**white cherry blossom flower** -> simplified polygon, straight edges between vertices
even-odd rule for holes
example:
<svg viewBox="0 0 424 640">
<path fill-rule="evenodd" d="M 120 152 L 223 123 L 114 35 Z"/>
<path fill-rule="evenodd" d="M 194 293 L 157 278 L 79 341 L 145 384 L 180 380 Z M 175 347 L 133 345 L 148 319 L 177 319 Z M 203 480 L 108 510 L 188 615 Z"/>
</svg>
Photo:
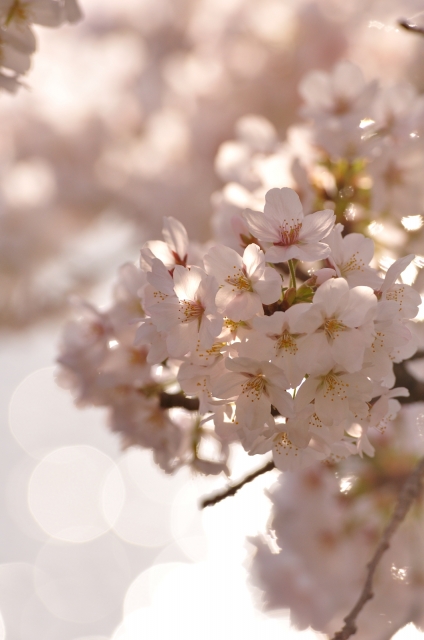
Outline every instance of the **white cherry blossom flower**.
<svg viewBox="0 0 424 640">
<path fill-rule="evenodd" d="M 329 368 L 335 364 L 341 366 L 348 372 L 358 371 L 362 366 L 365 348 L 372 344 L 374 333 L 374 326 L 372 321 L 377 311 L 377 299 L 371 288 L 361 286 L 350 289 L 347 281 L 342 278 L 327 280 L 319 287 L 314 296 L 313 302 L 307 314 L 301 316 L 298 323 L 299 331 L 309 334 L 306 343 L 310 351 L 314 356 L 307 369 L 307 373 Z"/>
<path fill-rule="evenodd" d="M 273 424 L 271 413 L 271 404 L 284 416 L 293 416 L 293 400 L 286 390 L 290 386 L 283 371 L 275 365 L 267 361 L 257 361 L 250 358 L 240 357 L 238 358 L 227 358 L 225 362 L 227 368 L 230 372 L 223 375 L 215 384 L 213 388 L 213 395 L 218 398 L 236 400 L 236 418 L 240 428 L 246 428 L 250 430 L 256 430 L 262 428 L 267 421 Z"/>
<path fill-rule="evenodd" d="M 375 331 L 375 336 L 372 343 L 366 350 L 364 356 L 364 363 L 371 378 L 378 380 L 385 380 L 385 385 L 391 386 L 394 382 L 393 365 L 397 351 L 410 343 L 412 339 L 411 332 L 407 326 L 397 318 L 391 314 L 383 320 L 378 320 L 374 323 Z"/>
<path fill-rule="evenodd" d="M 292 440 L 288 431 L 283 431 L 274 436 L 272 449 L 274 464 L 281 471 L 293 471 L 307 467 L 321 459 L 325 458 L 325 454 L 319 452 L 312 448 L 307 446 L 303 447 L 298 447 Z"/>
<path fill-rule="evenodd" d="M 304 216 L 302 205 L 298 196 L 294 190 L 287 188 L 271 189 L 266 195 L 266 201 L 264 213 L 248 210 L 243 213 L 253 236 L 257 237 L 261 244 L 266 249 L 265 256 L 267 261 L 277 263 L 295 259 L 307 261 L 315 261 L 327 257 L 331 251 L 327 244 L 321 242 L 329 233 L 334 225 L 335 217 L 333 211 L 325 210 Z"/>
<path fill-rule="evenodd" d="M 231 248 L 223 246 L 216 246 L 211 248 L 204 258 L 205 270 L 216 278 L 220 286 L 216 299 L 217 306 L 230 319 L 236 321 L 247 320 L 258 314 L 263 315 L 263 304 L 271 304 L 279 299 L 281 294 L 282 282 L 280 275 L 273 268 L 265 266 L 265 257 L 263 251 L 255 244 L 249 244 L 246 248 L 242 257 Z"/>
<path fill-rule="evenodd" d="M 350 373 L 334 368 L 320 375 L 310 376 L 305 380 L 297 391 L 295 402 L 296 411 L 302 410 L 311 403 L 314 402 L 314 411 L 323 424 L 332 427 L 336 427 L 349 417 L 349 413 L 352 408 L 352 413 L 359 416 L 368 416 L 368 403 L 372 397 L 373 384 L 363 372 Z"/>
<path fill-rule="evenodd" d="M 283 369 L 292 388 L 297 387 L 305 376 L 306 370 L 306 364 L 310 359 L 310 351 L 305 342 L 306 333 L 299 332 L 299 318 L 310 309 L 310 304 L 296 304 L 284 312 L 278 311 L 270 316 L 254 318 L 252 322 L 256 334 L 249 341 L 250 349 L 256 348 L 257 355 L 268 356 L 272 362 Z"/>
<path fill-rule="evenodd" d="M 379 290 L 376 293 L 380 301 L 379 305 L 385 312 L 390 314 L 390 306 L 402 318 L 412 319 L 418 314 L 418 308 L 421 303 L 421 298 L 418 292 L 414 290 L 411 286 L 404 284 L 397 284 L 396 282 L 402 273 L 415 257 L 414 255 L 409 255 L 395 261 L 389 268 Z"/>
<path fill-rule="evenodd" d="M 333 267 L 337 276 L 345 278 L 351 287 L 363 285 L 376 289 L 380 288 L 381 284 L 381 279 L 378 274 L 377 270 L 369 266 L 374 254 L 374 244 L 372 240 L 359 233 L 350 233 L 343 238 L 342 235 L 343 226 L 338 223 L 326 238 L 326 242 L 331 247 L 331 253 L 327 258 L 328 264 Z"/>
<path fill-rule="evenodd" d="M 163 228 L 162 233 L 165 241 L 158 241 L 154 240 L 146 242 L 141 250 L 140 263 L 142 267 L 147 270 L 151 269 L 153 258 L 161 260 L 170 271 L 175 265 L 187 266 L 189 243 L 187 232 L 183 224 L 179 221 L 172 217 L 164 217 L 163 222 Z"/>
<path fill-rule="evenodd" d="M 302 109 L 302 114 L 320 122 L 330 119 L 343 118 L 343 121 L 354 119 L 356 125 L 356 121 L 368 106 L 375 93 L 376 87 L 376 82 L 367 84 L 360 68 L 348 60 L 338 62 L 331 73 L 320 71 L 313 71 L 306 75 L 299 85 L 299 91 L 306 104 Z"/>
<path fill-rule="evenodd" d="M 199 398 L 199 410 L 202 415 L 214 409 L 212 398 L 213 398 L 212 389 L 216 380 L 226 372 L 224 364 L 224 358 L 217 349 L 214 357 L 211 357 L 211 362 L 205 363 L 201 365 L 188 361 L 182 363 L 179 369 L 178 376 L 178 381 L 182 389 L 187 395 Z"/>
<path fill-rule="evenodd" d="M 159 332 L 156 326 L 149 317 L 142 321 L 135 334 L 134 341 L 134 345 L 138 346 L 142 344 L 148 346 L 147 362 L 154 364 L 160 363 L 167 359 L 169 356 L 166 343 L 167 332 Z"/>
<path fill-rule="evenodd" d="M 185 268 L 179 265 L 175 266 L 172 278 L 162 263 L 155 259 L 153 263 L 153 270 L 147 276 L 150 283 L 158 286 L 158 290 L 153 292 L 153 303 L 145 305 L 159 331 L 167 331 L 167 347 L 170 355 L 174 357 L 182 356 L 191 351 L 203 350 L 211 347 L 222 328 L 222 318 L 217 312 L 215 301 L 218 285 L 215 279 L 198 267 Z M 152 293 L 149 300 L 152 301 Z M 170 288 L 173 284 L 172 293 Z"/>
</svg>

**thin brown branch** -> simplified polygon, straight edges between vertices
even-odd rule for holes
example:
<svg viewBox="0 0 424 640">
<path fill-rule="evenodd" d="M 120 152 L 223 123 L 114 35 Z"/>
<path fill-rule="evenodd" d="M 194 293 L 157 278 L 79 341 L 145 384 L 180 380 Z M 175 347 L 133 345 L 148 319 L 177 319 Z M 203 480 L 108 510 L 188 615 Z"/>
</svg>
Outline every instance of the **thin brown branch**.
<svg viewBox="0 0 424 640">
<path fill-rule="evenodd" d="M 421 27 L 405 19 L 399 19 L 398 22 L 399 26 L 400 26 L 406 30 L 417 33 L 417 34 L 424 35 L 424 27 Z"/>
<path fill-rule="evenodd" d="M 212 506 L 227 498 L 227 497 L 234 496 L 240 488 L 249 483 L 259 476 L 275 468 L 274 462 L 270 461 L 263 467 L 245 477 L 242 481 L 234 485 L 229 487 L 223 492 L 202 500 L 200 504 L 201 510 L 208 506 Z"/>
<path fill-rule="evenodd" d="M 423 357 L 422 351 L 419 356 L 410 358 L 409 360 L 398 363 L 394 363 L 393 369 L 396 379 L 395 387 L 406 387 L 409 391 L 409 396 L 405 397 L 400 397 L 399 400 L 402 404 L 408 404 L 410 403 L 424 401 L 424 383 L 417 379 L 407 370 L 406 365 L 408 361 L 418 359 L 418 357 Z"/>
<path fill-rule="evenodd" d="M 343 628 L 333 636 L 332 640 L 346 640 L 357 632 L 356 620 L 359 614 L 367 602 L 374 597 L 372 588 L 374 575 L 381 558 L 390 545 L 391 539 L 399 526 L 405 518 L 414 501 L 417 499 L 420 493 L 422 479 L 424 475 L 424 457 L 418 463 L 401 488 L 393 514 L 382 535 L 380 541 L 372 558 L 367 565 L 367 573 L 365 583 L 359 598 L 352 610 L 344 619 L 345 624 Z"/>
<path fill-rule="evenodd" d="M 180 392 L 172 394 L 165 392 L 160 392 L 160 407 L 163 409 L 168 409 L 172 408 L 179 407 L 183 408 L 189 411 L 198 411 L 199 407 L 199 399 L 196 397 L 189 397 L 185 396 L 184 392 Z"/>
</svg>

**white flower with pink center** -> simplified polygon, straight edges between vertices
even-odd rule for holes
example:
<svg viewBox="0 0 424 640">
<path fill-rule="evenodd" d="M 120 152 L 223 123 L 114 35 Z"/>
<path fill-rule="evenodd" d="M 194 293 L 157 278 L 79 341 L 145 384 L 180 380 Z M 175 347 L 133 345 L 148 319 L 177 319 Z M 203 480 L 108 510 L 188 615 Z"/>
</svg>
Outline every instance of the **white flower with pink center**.
<svg viewBox="0 0 424 640">
<path fill-rule="evenodd" d="M 172 269 L 176 265 L 186 266 L 187 262 L 189 243 L 187 232 L 183 224 L 179 221 L 172 217 L 164 217 L 162 233 L 165 241 L 154 240 L 146 242 L 141 251 L 140 259 L 141 267 L 147 270 L 151 270 L 152 261 L 156 258 L 162 261 L 168 269 Z"/>
<path fill-rule="evenodd" d="M 230 319 L 236 321 L 247 320 L 258 314 L 263 315 L 263 304 L 271 304 L 281 297 L 282 279 L 275 269 L 266 266 L 264 252 L 255 244 L 250 244 L 246 248 L 242 257 L 231 248 L 220 245 L 211 248 L 204 258 L 205 270 L 217 279 L 220 286 L 216 299 L 217 306 Z"/>
<path fill-rule="evenodd" d="M 169 329 L 167 340 L 167 345 L 170 356 L 179 357 L 188 353 L 211 348 L 222 327 L 222 318 L 218 315 L 215 303 L 215 298 L 218 288 L 216 280 L 197 267 L 185 268 L 178 265 L 174 269 L 173 280 L 176 297 L 155 306 L 152 318 L 153 322 L 159 316 L 161 321 L 158 327 L 167 325 Z"/>
<path fill-rule="evenodd" d="M 411 254 L 395 261 L 389 268 L 377 294 L 380 301 L 381 313 L 388 314 L 396 314 L 400 317 L 410 319 L 415 317 L 418 312 L 418 308 L 421 303 L 421 298 L 418 292 L 408 285 L 404 284 L 396 283 L 402 273 L 412 261 L 415 256 Z"/>
<path fill-rule="evenodd" d="M 331 255 L 327 258 L 328 262 L 334 269 L 337 276 L 345 278 L 351 287 L 364 285 L 375 289 L 379 289 L 382 283 L 377 270 L 369 266 L 374 254 L 374 242 L 369 238 L 364 237 L 361 233 L 351 233 L 342 238 L 343 225 L 337 224 L 334 229 L 328 236 L 326 240 L 331 249 Z"/>
<path fill-rule="evenodd" d="M 237 358 L 227 358 L 225 362 L 227 369 L 231 371 L 223 375 L 215 384 L 212 391 L 215 397 L 223 399 L 232 399 L 236 401 L 236 421 L 241 429 L 246 428 L 250 430 L 262 429 L 265 423 L 273 424 L 273 419 L 271 413 L 271 404 L 275 407 L 281 415 L 287 417 L 293 415 L 293 399 L 287 391 L 289 384 L 283 371 L 275 365 L 267 361 L 259 361 L 244 357 Z"/>
<path fill-rule="evenodd" d="M 372 398 L 373 384 L 363 372 L 347 373 L 336 368 L 333 368 L 323 374 L 309 377 L 303 382 L 297 392 L 295 400 L 296 412 L 304 410 L 309 404 L 313 403 L 315 414 L 322 423 L 331 427 L 336 427 L 349 417 L 350 410 L 358 418 L 368 415 L 368 403 Z"/>
<path fill-rule="evenodd" d="M 251 232 L 260 242 L 265 249 L 265 257 L 268 262 L 277 263 L 284 262 L 290 259 L 299 259 L 309 262 L 323 259 L 330 254 L 330 247 L 321 241 L 328 235 L 334 226 L 335 218 L 333 211 L 325 210 L 304 216 L 302 204 L 296 192 L 290 188 L 275 189 L 267 191 L 264 213 L 248 210 L 243 213 Z"/>
<path fill-rule="evenodd" d="M 374 337 L 374 325 L 373 321 L 377 312 L 377 299 L 372 289 L 368 287 L 361 286 L 350 289 L 348 283 L 342 278 L 327 280 L 319 287 L 314 296 L 313 302 L 308 312 L 299 318 L 298 331 L 310 334 L 305 341 L 310 353 L 314 355 L 309 364 L 305 363 L 307 374 L 330 368 L 335 364 L 342 366 L 347 372 L 354 372 L 361 369 L 363 362 L 365 349 L 372 344 Z"/>
<path fill-rule="evenodd" d="M 297 387 L 301 382 L 306 372 L 305 365 L 310 359 L 310 352 L 308 347 L 305 343 L 306 334 L 299 331 L 299 320 L 310 308 L 310 304 L 296 304 L 284 312 L 278 311 L 272 315 L 254 318 L 252 323 L 255 331 L 254 337 L 249 340 L 250 349 L 256 348 L 257 355 L 268 356 L 272 362 L 283 369 L 292 388 Z"/>
</svg>

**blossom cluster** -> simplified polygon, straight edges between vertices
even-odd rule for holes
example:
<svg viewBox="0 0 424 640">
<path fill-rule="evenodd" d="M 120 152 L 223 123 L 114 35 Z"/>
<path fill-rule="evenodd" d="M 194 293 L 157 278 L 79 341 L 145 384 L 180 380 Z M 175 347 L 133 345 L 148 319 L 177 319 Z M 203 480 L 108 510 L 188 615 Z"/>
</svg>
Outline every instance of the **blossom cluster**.
<svg viewBox="0 0 424 640">
<path fill-rule="evenodd" d="M 410 356 L 416 347 L 407 321 L 415 316 L 422 298 L 408 285 L 397 281 L 414 256 L 397 259 L 383 277 L 372 265 L 373 241 L 356 232 L 345 236 L 331 209 L 304 215 L 299 197 L 291 188 L 271 189 L 266 195 L 264 212 L 246 210 L 239 223 L 240 252 L 222 244 L 200 247 L 190 244 L 184 225 L 170 217 L 164 220 L 163 241 L 148 241 L 141 250 L 140 268 L 128 264 L 122 272 L 116 303 L 109 312 L 100 313 L 91 308 L 79 323 L 72 323 L 65 332 L 59 360 L 66 383 L 77 392 L 78 401 L 111 407 L 112 429 L 125 433 L 125 443 L 152 447 L 163 468 L 170 471 L 185 463 L 203 466 L 205 472 L 225 471 L 229 443 L 239 441 L 250 455 L 272 452 L 275 464 L 280 470 L 291 470 L 310 465 L 317 460 L 342 459 L 354 453 L 374 453 L 367 434 L 370 428 L 384 429 L 385 422 L 396 414 L 399 404 L 394 398 L 408 393 L 405 389 L 394 389 L 393 363 Z M 170 426 L 167 407 L 197 408 L 182 455 L 175 428 Z M 204 437 L 220 446 L 207 461 L 200 453 Z M 308 273 L 304 264 L 317 267 Z"/>
<path fill-rule="evenodd" d="M 396 254 L 398 246 L 408 243 L 412 253 L 420 254 L 423 233 L 424 193 L 421 177 L 424 164 L 424 101 L 413 86 L 404 80 L 388 86 L 380 86 L 376 80 L 367 81 L 359 67 L 348 61 L 340 61 L 331 72 L 316 70 L 306 74 L 299 84 L 299 90 L 303 103 L 300 109 L 301 121 L 288 129 L 286 139 L 281 142 L 271 123 L 263 118 L 244 118 L 237 126 L 237 139 L 223 144 L 218 152 L 216 166 L 219 174 L 227 184 L 215 198 L 215 213 L 214 224 L 218 237 L 234 235 L 228 224 L 228 212 L 241 215 L 244 207 L 255 205 L 270 187 L 288 185 L 296 189 L 307 213 L 319 207 L 332 207 L 338 222 L 344 224 L 346 232 L 361 232 L 374 238 L 378 255 Z M 416 278 L 421 258 L 419 254 L 412 268 Z"/>
<path fill-rule="evenodd" d="M 66 22 L 76 22 L 83 16 L 76 0 L 0 0 L 0 88 L 13 93 L 19 88 L 21 77 L 30 70 L 31 56 L 36 51 L 36 39 L 31 26 L 35 24 L 50 27 L 57 27 Z"/>
<path fill-rule="evenodd" d="M 331 636 L 342 627 L 342 620 L 357 599 L 364 583 L 366 566 L 373 554 L 401 486 L 423 452 L 423 441 L 416 424 L 422 415 L 422 403 L 403 410 L 403 415 L 382 434 L 374 430 L 371 437 L 376 448 L 375 457 L 349 458 L 336 467 L 315 465 L 291 474 L 281 475 L 278 482 L 271 490 L 272 514 L 268 535 L 250 539 L 257 549 L 251 568 L 253 582 L 262 589 L 262 598 L 267 609 L 290 608 L 292 622 L 299 628 L 312 627 Z M 423 502 L 421 496 L 394 538 L 375 575 L 372 602 L 362 611 L 358 621 L 358 637 L 362 640 L 391 637 L 410 620 L 421 628 L 424 624 L 422 604 L 424 571 L 423 558 Z"/>
<path fill-rule="evenodd" d="M 220 186 L 212 170 L 217 147 L 231 136 L 237 119 L 252 112 L 280 132 L 297 121 L 298 83 L 313 67 L 328 71 L 341 57 L 359 61 L 370 75 L 384 75 L 385 79 L 412 78 L 422 87 L 421 66 L 413 68 L 416 42 L 409 34 L 391 28 L 399 14 L 415 14 L 413 0 L 399 7 L 375 0 L 364 5 L 343 6 L 333 0 L 301 0 L 283 5 L 279 0 L 238 0 L 223 7 L 208 0 L 170 2 L 166 0 L 121 0 L 115 4 L 85 0 L 83 27 L 62 32 L 55 29 L 42 31 L 43 43 L 31 81 L 32 93 L 21 91 L 12 100 L 3 94 L 0 104 L 0 223 L 3 242 L 21 251 L 0 251 L 0 325 L 12 329 L 29 325 L 63 308 L 67 293 L 87 290 L 87 264 L 79 272 L 79 247 L 106 229 L 109 215 L 134 222 L 135 232 L 157 234 L 162 216 L 167 210 L 189 227 L 193 237 L 205 239 L 212 192 Z M 275 155 L 278 139 L 257 141 L 244 126 L 236 126 L 243 139 L 242 158 L 256 141 L 254 155 Z M 261 195 L 272 186 L 293 186 L 291 177 L 277 169 Z M 90 281 L 99 279 L 98 265 L 90 274 Z M 15 72 L 3 69 L 13 86 Z M 305 211 L 312 212 L 301 195 Z M 61 4 L 46 0 L 43 6 Z M 28 7 L 38 3 L 20 2 Z"/>
</svg>

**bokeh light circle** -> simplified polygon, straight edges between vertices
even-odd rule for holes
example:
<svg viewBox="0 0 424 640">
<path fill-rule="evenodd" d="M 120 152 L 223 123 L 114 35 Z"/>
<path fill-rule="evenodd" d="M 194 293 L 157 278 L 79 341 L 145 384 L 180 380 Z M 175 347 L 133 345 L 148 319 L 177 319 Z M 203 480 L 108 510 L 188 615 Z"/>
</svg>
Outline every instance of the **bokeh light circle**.
<svg viewBox="0 0 424 640">
<path fill-rule="evenodd" d="M 81 410 L 76 407 L 69 391 L 59 387 L 55 380 L 55 367 L 46 367 L 35 371 L 22 380 L 15 390 L 9 404 L 9 428 L 16 441 L 28 454 L 38 459 L 42 458 L 49 452 L 59 447 L 84 443 L 89 444 L 104 451 L 113 457 L 119 455 L 119 446 L 117 440 L 105 427 L 105 410 L 98 408 L 88 408 Z"/>
<path fill-rule="evenodd" d="M 138 450 L 132 450 L 124 453 L 118 464 L 119 471 L 124 482 L 125 500 L 118 516 L 112 526 L 114 532 L 125 542 L 135 545 L 154 548 L 164 546 L 173 541 L 170 520 L 169 505 L 150 499 L 140 487 L 142 480 L 142 470 L 145 458 Z M 137 468 L 138 464 L 141 468 L 139 472 Z"/>
<path fill-rule="evenodd" d="M 51 613 L 60 619 L 81 624 L 95 622 L 109 616 L 111 612 L 119 609 L 131 578 L 131 569 L 125 548 L 119 540 L 110 533 L 95 540 L 79 545 L 63 543 L 52 540 L 43 547 L 37 557 L 35 571 L 35 582 L 37 595 Z"/>
<path fill-rule="evenodd" d="M 28 501 L 30 510 L 38 525 L 53 538 L 75 543 L 87 542 L 105 533 L 117 517 L 124 501 L 124 489 L 122 480 L 114 462 L 106 455 L 97 449 L 86 445 L 79 445 L 57 449 L 47 455 L 35 468 L 30 479 L 28 490 Z"/>
</svg>

